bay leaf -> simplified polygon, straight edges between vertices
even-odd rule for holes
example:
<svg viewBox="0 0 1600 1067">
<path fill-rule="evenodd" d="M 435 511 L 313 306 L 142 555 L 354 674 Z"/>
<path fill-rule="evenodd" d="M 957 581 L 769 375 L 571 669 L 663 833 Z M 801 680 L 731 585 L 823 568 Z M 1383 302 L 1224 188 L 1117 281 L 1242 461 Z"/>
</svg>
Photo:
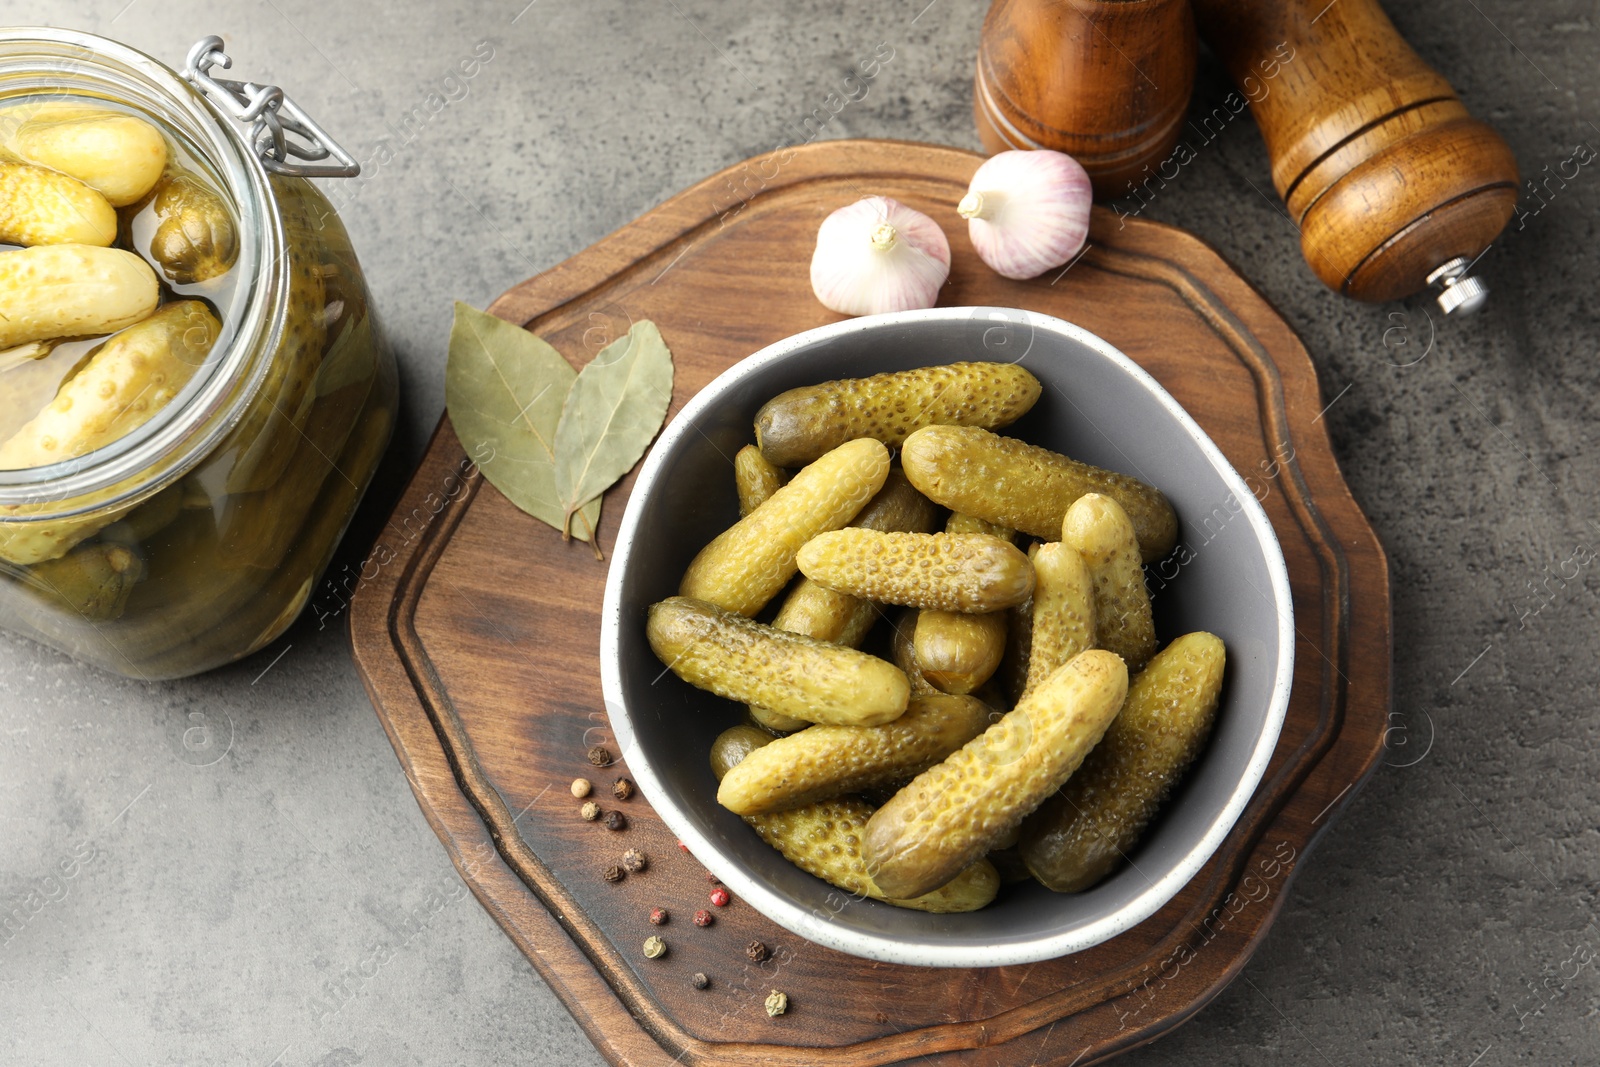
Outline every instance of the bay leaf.
<svg viewBox="0 0 1600 1067">
<path fill-rule="evenodd" d="M 560 530 L 570 517 L 556 484 L 556 438 L 563 405 L 578 374 L 551 345 L 524 329 L 457 301 L 451 334 L 446 376 L 446 407 L 457 435 L 489 481 L 520 509 Z M 580 536 L 597 527 L 601 505 L 598 497 L 581 509 L 586 524 Z"/>
<path fill-rule="evenodd" d="M 571 532 L 573 515 L 581 513 L 587 525 L 582 533 L 594 529 L 584 509 L 635 465 L 664 422 L 671 395 L 674 369 L 671 354 L 654 323 L 644 319 L 631 325 L 628 335 L 609 344 L 581 371 L 564 401 L 555 440 L 555 487 L 564 511 L 564 530 Z"/>
</svg>

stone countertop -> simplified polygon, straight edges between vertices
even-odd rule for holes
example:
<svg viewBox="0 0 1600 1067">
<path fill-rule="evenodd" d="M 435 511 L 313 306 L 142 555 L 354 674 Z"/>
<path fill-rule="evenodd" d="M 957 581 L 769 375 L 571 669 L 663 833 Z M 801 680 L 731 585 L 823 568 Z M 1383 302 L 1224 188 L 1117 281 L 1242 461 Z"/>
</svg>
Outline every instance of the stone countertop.
<svg viewBox="0 0 1600 1067">
<path fill-rule="evenodd" d="M 1463 1067 L 1600 1061 L 1594 884 L 1600 883 L 1600 723 L 1594 712 L 1600 581 L 1546 579 L 1595 540 L 1600 454 L 1586 447 L 1599 407 L 1600 174 L 1592 165 L 1533 200 L 1479 266 L 1495 293 L 1485 314 L 1445 325 L 1418 304 L 1367 307 L 1332 296 L 1312 276 L 1272 192 L 1255 125 L 1240 120 L 1204 146 L 1143 212 L 1193 231 L 1239 265 L 1306 340 L 1330 405 L 1325 415 L 1351 487 L 1388 549 L 1394 581 L 1396 734 L 1382 768 L 1308 859 L 1274 928 L 1238 980 L 1184 1028 L 1118 1061 L 1134 1067 L 1217 1062 L 1283 1067 L 1373 1062 Z M 416 804 L 354 670 L 343 626 L 309 619 L 250 661 L 189 681 L 149 686 L 103 675 L 25 641 L 0 634 L 0 903 L 27 916 L 0 940 L 0 1062 L 23 1064 L 600 1064 L 602 1060 L 526 961 L 462 886 Z M 452 298 L 483 305 L 713 171 L 780 143 L 882 41 L 894 54 L 868 95 L 830 121 L 823 137 L 895 137 L 976 147 L 969 90 L 983 3 L 917 0 L 863 4 L 479 0 L 316 3 L 309 0 L 8 0 L 7 22 L 60 24 L 116 37 L 177 65 L 197 37 L 221 33 L 241 76 L 279 84 L 369 165 L 365 178 L 336 194 L 402 365 L 405 405 L 396 445 L 352 537 L 358 548 L 387 510 L 440 414 Z M 1403 33 L 1511 143 L 1527 177 L 1552 175 L 1580 144 L 1600 145 L 1600 20 L 1592 3 L 1420 0 L 1387 6 Z M 1209 113 L 1231 89 L 1216 62 L 1203 58 L 1193 109 Z M 493 54 L 467 82 L 446 81 L 463 58 Z"/>
</svg>

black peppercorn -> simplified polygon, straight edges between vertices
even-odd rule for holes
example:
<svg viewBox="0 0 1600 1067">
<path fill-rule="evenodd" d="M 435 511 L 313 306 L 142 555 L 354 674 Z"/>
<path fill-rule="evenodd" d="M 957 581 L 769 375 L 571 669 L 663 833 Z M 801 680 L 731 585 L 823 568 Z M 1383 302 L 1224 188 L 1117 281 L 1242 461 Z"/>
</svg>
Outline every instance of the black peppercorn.
<svg viewBox="0 0 1600 1067">
<path fill-rule="evenodd" d="M 629 872 L 636 873 L 644 870 L 648 865 L 648 860 L 644 853 L 636 849 L 629 849 L 623 854 L 622 864 Z"/>
<path fill-rule="evenodd" d="M 768 950 L 764 943 L 759 940 L 752 940 L 748 945 L 746 951 L 747 957 L 753 962 L 759 963 L 765 961 L 768 957 Z"/>
<path fill-rule="evenodd" d="M 707 989 L 711 981 L 704 973 L 696 972 L 692 977 L 692 983 L 695 988 L 701 990 Z"/>
<path fill-rule="evenodd" d="M 588 750 L 587 757 L 589 762 L 596 767 L 608 766 L 612 761 L 612 757 L 608 749 L 603 746 L 596 745 Z"/>
<path fill-rule="evenodd" d="M 602 876 L 607 882 L 614 883 L 620 882 L 624 879 L 626 872 L 620 867 L 613 865 L 605 868 L 602 873 Z"/>
<path fill-rule="evenodd" d="M 612 793 L 615 798 L 619 800 L 628 800 L 633 794 L 634 790 L 634 786 L 630 779 L 624 777 L 620 777 L 615 780 L 612 789 Z"/>
<path fill-rule="evenodd" d="M 604 820 L 604 824 L 607 829 L 613 831 L 619 831 L 625 829 L 627 825 L 627 819 L 620 811 L 611 811 L 606 813 Z"/>
</svg>

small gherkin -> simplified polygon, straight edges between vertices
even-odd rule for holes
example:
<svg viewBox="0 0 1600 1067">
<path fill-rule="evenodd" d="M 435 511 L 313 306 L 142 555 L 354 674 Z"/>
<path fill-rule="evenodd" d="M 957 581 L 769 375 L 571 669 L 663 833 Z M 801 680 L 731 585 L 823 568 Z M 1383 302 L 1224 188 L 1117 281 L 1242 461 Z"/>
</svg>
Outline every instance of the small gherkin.
<svg viewBox="0 0 1600 1067">
<path fill-rule="evenodd" d="M 179 173 L 166 176 L 156 187 L 151 210 L 161 219 L 151 239 L 150 253 L 168 279 L 180 284 L 192 284 L 218 277 L 230 270 L 236 261 L 239 249 L 238 234 L 232 215 L 220 195 L 190 175 Z"/>
<path fill-rule="evenodd" d="M 768 401 L 756 415 L 756 437 L 763 456 L 780 468 L 808 463 L 845 441 L 866 436 L 898 448 L 917 429 L 937 423 L 996 428 L 1010 424 L 1027 412 L 1040 397 L 1042 386 L 1032 374 L 1014 363 L 961 362 L 853 379 L 843 379 L 790 390 Z"/>
<path fill-rule="evenodd" d="M 117 213 L 101 194 L 75 178 L 42 167 L 19 163 L 0 163 L 0 244 L 31 246 L 71 244 L 104 247 L 110 246 L 117 235 Z"/>
<path fill-rule="evenodd" d="M 915 657 L 927 680 L 942 691 L 957 694 L 971 693 L 986 683 L 999 667 L 1005 651 L 1008 624 L 1005 612 L 975 614 L 928 609 L 920 612 L 917 618 L 914 637 Z M 1014 535 L 1012 531 L 961 513 L 953 513 L 946 524 L 946 532 L 954 534 L 986 534 L 1009 543 Z"/>
<path fill-rule="evenodd" d="M 1058 540 L 1066 511 L 1080 496 L 1094 491 L 1115 498 L 1134 522 L 1144 563 L 1159 559 L 1172 549 L 1178 534 L 1176 514 L 1162 492 L 1132 476 L 1093 467 L 1047 449 L 975 427 L 936 425 L 919 430 L 903 443 L 902 463 L 910 482 L 939 505 L 1047 540 Z"/>
<path fill-rule="evenodd" d="M 804 577 L 790 591 L 773 622 L 774 627 L 853 648 L 861 645 L 880 613 L 872 602 L 824 587 Z M 933 527 L 936 507 L 910 485 L 898 468 L 892 468 L 881 490 L 852 521 L 851 526 L 882 531 L 925 531 Z M 782 731 L 798 730 L 807 725 L 804 721 L 774 714 L 771 710 L 752 705 L 750 712 L 762 725 Z"/>
<path fill-rule="evenodd" d="M 1050 674 L 1079 653 L 1096 645 L 1094 581 L 1088 566 L 1076 548 L 1058 541 L 1037 546 L 1030 554 L 1036 576 L 1036 586 L 1028 622 L 1029 644 L 1024 691 L 1043 682 Z"/>
<path fill-rule="evenodd" d="M 853 519 L 883 487 L 891 466 L 887 450 L 880 442 L 864 439 L 844 443 L 801 470 L 763 504 L 707 544 L 690 563 L 678 592 L 750 617 L 758 613 L 794 576 L 799 549 L 819 533 L 840 528 Z"/>
<path fill-rule="evenodd" d="M 203 301 L 185 300 L 167 304 L 146 319 L 112 336 L 92 351 L 81 369 L 64 383 L 53 401 L 0 447 L 0 469 L 31 468 L 81 456 L 117 440 L 146 423 L 181 391 L 205 360 L 222 327 Z"/>
<path fill-rule="evenodd" d="M 1061 893 L 1090 889 L 1120 864 L 1178 781 L 1202 749 L 1214 723 L 1226 662 L 1224 643 L 1212 634 L 1197 631 L 1174 640 L 1131 682 L 1125 704 L 1099 744 L 1062 790 L 1025 822 L 1021 850 L 1030 872 L 1044 885 Z"/>
<path fill-rule="evenodd" d="M 763 814 L 875 788 L 913 777 L 963 746 L 988 726 L 989 708 L 976 698 L 940 694 L 912 697 L 905 713 L 891 723 L 873 727 L 817 725 L 749 751 L 723 778 L 717 795 L 718 803 L 740 815 Z"/>
<path fill-rule="evenodd" d="M 60 558 L 37 564 L 23 572 L 24 580 L 42 599 L 92 622 L 108 622 L 120 618 L 135 586 L 145 577 L 146 569 L 140 557 L 123 545 L 106 542 L 98 542 L 78 547 Z"/>
<path fill-rule="evenodd" d="M 894 898 L 884 893 L 868 874 L 862 848 L 866 827 L 873 813 L 872 806 L 859 799 L 845 798 L 819 802 L 789 811 L 746 817 L 746 821 L 766 841 L 802 870 L 848 893 L 880 900 L 899 907 L 935 913 L 954 913 L 978 910 L 992 901 L 999 891 L 999 874 L 989 860 L 980 858 L 931 891 L 914 897 Z"/>
<path fill-rule="evenodd" d="M 1024 602 L 1032 592 L 1034 576 L 1027 557 L 1010 544 L 985 534 L 882 532 L 848 528 L 816 536 L 798 553 L 799 568 L 808 578 L 830 588 L 876 602 L 945 611 L 977 613 L 998 611 Z"/>
<path fill-rule="evenodd" d="M 731 700 L 759 705 L 806 721 L 862 726 L 878 725 L 898 718 L 906 709 L 910 689 L 905 675 L 893 665 L 862 652 L 764 625 L 706 602 L 684 597 L 672 597 L 649 607 L 646 631 L 650 646 L 663 664 L 686 682 Z"/>
<path fill-rule="evenodd" d="M 919 775 L 873 815 L 862 844 L 873 879 L 886 892 L 903 897 L 919 895 L 939 886 L 993 848 L 1001 847 L 1020 823 L 1069 778 L 1100 739 L 1122 705 L 1127 689 L 1127 671 L 1119 658 L 1099 649 L 1084 652 L 1023 698 L 1013 710 L 945 760 Z"/>
<path fill-rule="evenodd" d="M 1094 644 L 1121 656 L 1131 672 L 1141 670 L 1157 649 L 1152 609 L 1132 522 L 1124 511 L 1112 498 L 1099 494 L 1085 494 L 1068 509 L 1063 525 L 1062 542 L 1078 552 L 1092 580 Z"/>
<path fill-rule="evenodd" d="M 787 473 L 767 462 L 755 445 L 746 445 L 737 452 L 734 459 L 735 481 L 741 519 L 747 516 L 768 499 L 787 482 Z"/>
</svg>

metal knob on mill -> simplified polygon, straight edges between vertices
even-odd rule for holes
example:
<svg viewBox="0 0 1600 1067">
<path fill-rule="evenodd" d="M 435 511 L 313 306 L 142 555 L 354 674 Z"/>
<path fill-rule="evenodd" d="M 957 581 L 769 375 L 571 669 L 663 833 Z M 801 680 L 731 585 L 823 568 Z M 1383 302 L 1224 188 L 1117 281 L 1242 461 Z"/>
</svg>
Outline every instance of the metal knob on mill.
<svg viewBox="0 0 1600 1067">
<path fill-rule="evenodd" d="M 1487 124 L 1472 117 L 1447 81 L 1416 54 L 1373 0 L 1192 0 L 1199 31 L 1249 99 L 1271 158 L 1273 182 L 1300 233 L 1303 254 L 1317 276 L 1333 290 L 1363 301 L 1393 301 L 1435 286 L 1439 305 L 1446 313 L 1466 314 L 1484 305 L 1488 288 L 1468 272 L 1509 222 L 1518 196 L 1518 166 L 1506 142 Z M 1274 78 L 1263 83 L 1259 64 L 1268 57 L 1276 58 Z"/>
</svg>

